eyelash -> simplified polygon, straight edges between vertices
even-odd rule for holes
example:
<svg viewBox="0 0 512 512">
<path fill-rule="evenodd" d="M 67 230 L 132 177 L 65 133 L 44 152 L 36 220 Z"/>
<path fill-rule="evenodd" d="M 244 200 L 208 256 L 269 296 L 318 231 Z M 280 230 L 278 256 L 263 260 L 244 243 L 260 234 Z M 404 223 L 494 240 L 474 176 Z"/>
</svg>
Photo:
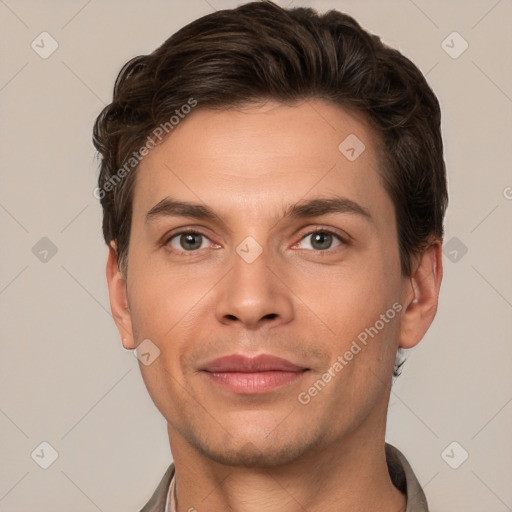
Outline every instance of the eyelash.
<svg viewBox="0 0 512 512">
<path fill-rule="evenodd" d="M 201 249 L 197 249 L 189 251 L 175 249 L 170 247 L 170 241 L 179 236 L 189 234 L 201 235 L 207 239 L 209 239 L 207 235 L 198 230 L 192 229 L 184 229 L 169 236 L 165 236 L 162 243 L 162 246 L 167 247 L 171 252 L 180 254 L 185 257 L 187 254 L 191 256 L 195 255 Z M 331 235 L 340 241 L 340 245 L 335 247 L 324 250 L 312 250 L 317 253 L 328 253 L 343 245 L 347 246 L 350 245 L 349 239 L 332 230 L 324 228 L 317 229 L 304 234 L 300 239 L 298 243 L 303 241 L 307 237 L 318 233 Z M 306 250 L 311 251 L 311 248 Z"/>
</svg>

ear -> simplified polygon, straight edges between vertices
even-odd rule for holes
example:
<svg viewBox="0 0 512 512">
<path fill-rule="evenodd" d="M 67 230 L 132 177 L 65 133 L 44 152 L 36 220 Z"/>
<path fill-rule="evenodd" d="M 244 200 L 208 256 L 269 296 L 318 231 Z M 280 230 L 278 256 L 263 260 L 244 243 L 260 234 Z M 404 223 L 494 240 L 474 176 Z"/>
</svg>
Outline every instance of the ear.
<svg viewBox="0 0 512 512">
<path fill-rule="evenodd" d="M 407 349 L 415 346 L 421 341 L 431 324 L 437 311 L 439 292 L 443 274 L 442 263 L 442 241 L 435 240 L 417 257 L 413 261 L 412 275 L 404 281 L 404 310 L 402 314 L 399 339 L 399 347 Z"/>
<path fill-rule="evenodd" d="M 122 275 L 118 267 L 118 254 L 116 244 L 113 240 L 109 246 L 109 251 L 106 269 L 106 274 L 108 286 L 111 309 L 113 317 L 121 337 L 124 348 L 128 350 L 135 349 L 134 339 L 132 329 L 131 317 L 127 297 L 126 279 Z"/>
</svg>

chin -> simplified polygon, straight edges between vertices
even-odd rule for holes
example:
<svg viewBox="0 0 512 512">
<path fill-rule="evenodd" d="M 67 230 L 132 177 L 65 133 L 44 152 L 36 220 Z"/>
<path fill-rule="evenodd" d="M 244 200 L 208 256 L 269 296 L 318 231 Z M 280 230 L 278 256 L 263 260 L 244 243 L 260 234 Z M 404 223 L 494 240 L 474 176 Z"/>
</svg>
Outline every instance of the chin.
<svg viewBox="0 0 512 512">
<path fill-rule="evenodd" d="M 293 446 L 288 445 L 279 447 L 273 446 L 268 446 L 259 448 L 251 442 L 243 444 L 240 448 L 234 447 L 221 450 L 217 447 L 209 449 L 207 448 L 203 449 L 203 454 L 210 459 L 227 466 L 255 468 L 267 469 L 282 466 L 293 462 L 304 453 L 304 449 L 295 445 Z"/>
<path fill-rule="evenodd" d="M 188 442 L 206 457 L 221 464 L 229 466 L 267 469 L 278 467 L 292 463 L 317 450 L 322 440 L 321 436 L 304 437 L 305 432 L 299 433 L 288 433 L 285 440 L 282 435 L 278 438 L 272 435 L 267 435 L 264 431 L 247 433 L 231 435 L 227 434 L 224 439 L 216 440 L 213 436 L 198 438 L 194 437 Z"/>
</svg>

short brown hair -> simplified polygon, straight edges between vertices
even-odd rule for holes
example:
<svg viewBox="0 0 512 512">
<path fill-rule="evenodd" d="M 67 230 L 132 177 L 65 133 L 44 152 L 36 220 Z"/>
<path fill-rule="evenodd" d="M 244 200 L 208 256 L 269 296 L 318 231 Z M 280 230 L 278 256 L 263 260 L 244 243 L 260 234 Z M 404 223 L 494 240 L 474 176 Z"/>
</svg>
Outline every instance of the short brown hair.
<svg viewBox="0 0 512 512">
<path fill-rule="evenodd" d="M 132 212 L 132 196 L 138 159 L 132 157 L 146 142 L 155 128 L 164 124 L 192 99 L 202 109 L 238 106 L 254 101 L 276 100 L 286 103 L 318 98 L 362 112 L 379 137 L 384 149 L 381 176 L 395 207 L 402 272 L 405 276 L 411 273 L 411 255 L 421 253 L 433 239 L 443 239 L 443 220 L 448 200 L 438 100 L 417 67 L 398 51 L 387 46 L 378 37 L 367 32 L 351 17 L 335 10 L 320 15 L 311 8 L 283 9 L 267 0 L 245 4 L 235 9 L 218 11 L 194 21 L 177 32 L 150 54 L 133 58 L 122 67 L 115 84 L 112 103 L 105 107 L 95 122 L 93 142 L 101 157 L 98 189 L 103 209 L 103 233 L 106 243 L 116 241 L 121 271 L 126 272 Z"/>
</svg>

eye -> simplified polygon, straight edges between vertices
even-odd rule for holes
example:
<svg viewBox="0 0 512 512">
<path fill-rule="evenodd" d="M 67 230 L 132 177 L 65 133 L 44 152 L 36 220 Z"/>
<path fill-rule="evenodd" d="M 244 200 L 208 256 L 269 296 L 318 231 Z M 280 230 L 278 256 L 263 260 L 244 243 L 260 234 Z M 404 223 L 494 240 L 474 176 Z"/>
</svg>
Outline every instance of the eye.
<svg viewBox="0 0 512 512">
<path fill-rule="evenodd" d="M 193 231 L 184 231 L 173 235 L 166 240 L 166 245 L 170 245 L 173 250 L 184 252 L 190 252 L 198 250 L 203 248 L 208 247 L 208 244 L 204 245 L 205 242 L 210 240 L 206 236 L 200 233 Z"/>
<path fill-rule="evenodd" d="M 347 243 L 341 236 L 329 230 L 321 229 L 309 233 L 304 236 L 299 243 L 301 243 L 311 237 L 310 247 L 304 247 L 307 249 L 322 251 L 328 250 L 332 248 L 333 241 L 339 241 L 334 247 Z"/>
</svg>

